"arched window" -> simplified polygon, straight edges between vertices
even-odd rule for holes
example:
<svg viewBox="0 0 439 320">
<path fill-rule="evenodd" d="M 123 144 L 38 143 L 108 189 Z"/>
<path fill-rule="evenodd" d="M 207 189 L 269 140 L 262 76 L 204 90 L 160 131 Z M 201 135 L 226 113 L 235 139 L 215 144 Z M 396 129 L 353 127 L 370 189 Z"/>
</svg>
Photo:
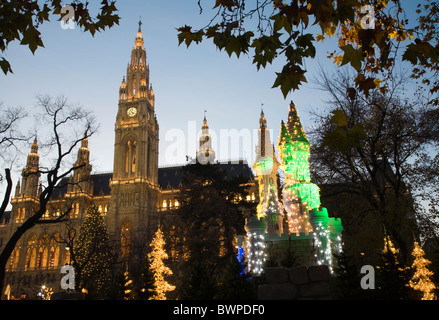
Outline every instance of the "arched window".
<svg viewBox="0 0 439 320">
<path fill-rule="evenodd" d="M 134 75 L 132 79 L 133 92 L 133 96 L 137 95 L 136 94 L 136 78 Z"/>
<path fill-rule="evenodd" d="M 16 245 L 9 259 L 9 266 L 10 270 L 16 270 L 18 267 L 20 251 L 21 246 L 20 245 L 20 240 L 19 240 Z"/>
<path fill-rule="evenodd" d="M 65 249 L 65 257 L 64 264 L 71 264 L 70 257 L 70 249 L 71 248 L 67 247 Z"/>
<path fill-rule="evenodd" d="M 131 156 L 131 172 L 134 173 L 136 169 L 136 142 L 134 139 L 133 143 Z"/>
<path fill-rule="evenodd" d="M 76 203 L 75 208 L 75 217 L 78 217 L 79 215 L 79 203 Z"/>
<path fill-rule="evenodd" d="M 59 254 L 59 246 L 51 246 L 49 253 L 48 266 L 48 268 L 54 268 L 58 266 Z"/>
<path fill-rule="evenodd" d="M 39 247 L 37 257 L 37 261 L 36 268 L 39 269 L 46 269 L 48 260 L 48 255 L 49 235 L 45 232 L 40 238 L 38 243 Z"/>
<path fill-rule="evenodd" d="M 152 153 L 151 148 L 152 140 L 150 139 L 148 139 L 147 156 L 147 178 L 150 178 L 151 176 L 151 170 L 152 158 L 151 160 Z"/>
<path fill-rule="evenodd" d="M 55 268 L 58 266 L 59 260 L 59 247 L 58 242 L 60 241 L 60 237 L 59 233 L 54 233 L 51 238 L 50 241 L 50 246 L 48 262 L 48 267 L 51 268 Z"/>
<path fill-rule="evenodd" d="M 25 218 L 25 208 L 18 208 L 17 211 L 16 218 L 16 222 L 23 222 Z"/>
<path fill-rule="evenodd" d="M 129 174 L 131 173 L 135 173 L 136 169 L 137 156 L 136 155 L 136 140 L 132 138 L 127 141 L 126 145 L 125 162 L 125 172 Z"/>
<path fill-rule="evenodd" d="M 131 237 L 132 225 L 129 221 L 125 221 L 122 225 L 121 230 L 121 249 L 122 257 L 126 259 L 129 255 L 131 250 Z"/>
<path fill-rule="evenodd" d="M 126 151 L 125 168 L 126 173 L 130 172 L 129 171 L 130 156 L 131 150 L 131 143 L 129 140 L 127 143 Z"/>
<path fill-rule="evenodd" d="M 30 270 L 34 268 L 35 268 L 36 258 L 36 252 L 37 238 L 35 234 L 28 238 L 27 244 L 27 248 L 25 264 L 25 270 Z"/>
<path fill-rule="evenodd" d="M 27 249 L 25 265 L 25 270 L 30 270 L 34 268 L 35 267 L 36 253 L 36 248 L 34 247 L 30 247 Z"/>
</svg>

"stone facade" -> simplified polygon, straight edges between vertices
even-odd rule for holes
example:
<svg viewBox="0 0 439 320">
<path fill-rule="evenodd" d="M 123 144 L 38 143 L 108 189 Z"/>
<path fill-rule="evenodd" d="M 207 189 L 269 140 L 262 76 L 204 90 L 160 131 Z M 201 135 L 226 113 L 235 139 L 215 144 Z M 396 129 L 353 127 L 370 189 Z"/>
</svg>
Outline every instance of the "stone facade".
<svg viewBox="0 0 439 320">
<path fill-rule="evenodd" d="M 82 223 L 86 217 L 88 208 L 93 204 L 97 205 L 106 222 L 111 244 L 121 265 L 134 266 L 141 266 L 150 242 L 157 228 L 159 218 L 172 214 L 179 206 L 177 199 L 184 174 L 183 166 L 158 167 L 159 145 L 159 126 L 155 111 L 155 97 L 150 80 L 150 73 L 143 44 L 143 37 L 139 26 L 126 74 L 121 83 L 115 125 L 115 139 L 114 150 L 108 150 L 108 154 L 100 156 L 113 156 L 113 171 L 106 173 L 93 173 L 87 139 L 83 140 L 77 154 L 77 164 L 84 164 L 81 168 L 75 170 L 72 176 L 64 178 L 56 187 L 41 220 L 53 220 L 69 210 L 69 226 L 78 232 Z M 9 284 L 12 294 L 16 297 L 26 293 L 26 298 L 35 298 L 43 284 L 56 292 L 60 290 L 61 266 L 70 263 L 69 250 L 65 243 L 56 240 L 60 238 L 66 239 L 69 231 L 64 223 L 37 224 L 23 235 L 17 244 L 6 267 L 5 287 Z M 34 140 L 21 179 L 16 186 L 14 195 L 11 201 L 12 210 L 6 213 L 0 223 L 0 251 L 17 228 L 39 208 L 39 196 L 42 191 L 39 170 L 38 140 Z M 219 163 L 219 167 L 227 173 L 227 179 L 242 175 L 249 179 L 249 192 L 248 201 L 256 201 L 257 187 L 251 170 L 245 160 Z M 204 118 L 199 148 L 202 154 L 213 162 L 216 154 L 210 147 L 210 137 L 206 118 Z"/>
<path fill-rule="evenodd" d="M 260 285 L 258 288 L 258 300 L 327 300 L 331 299 L 330 280 L 330 274 L 328 266 L 323 265 L 321 266 L 299 266 L 288 268 L 274 267 L 276 268 L 267 268 L 265 272 L 266 284 Z"/>
</svg>

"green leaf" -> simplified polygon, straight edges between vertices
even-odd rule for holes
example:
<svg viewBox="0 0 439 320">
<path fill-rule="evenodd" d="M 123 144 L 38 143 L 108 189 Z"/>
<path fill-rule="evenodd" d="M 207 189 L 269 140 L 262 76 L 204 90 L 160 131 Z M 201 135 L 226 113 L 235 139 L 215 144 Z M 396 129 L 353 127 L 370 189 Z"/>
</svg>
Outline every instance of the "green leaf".
<svg viewBox="0 0 439 320">
<path fill-rule="evenodd" d="M 20 44 L 23 45 L 28 45 L 30 50 L 34 53 L 38 46 L 44 47 L 44 46 L 40 37 L 40 33 L 34 26 L 30 25 L 23 33 L 23 37 Z"/>
<path fill-rule="evenodd" d="M 277 77 L 274 83 L 272 88 L 280 87 L 285 99 L 292 90 L 296 90 L 302 82 L 307 82 L 306 78 L 304 75 L 306 71 L 302 70 L 299 65 L 295 64 L 289 64 L 283 67 L 282 73 L 276 73 Z"/>
<path fill-rule="evenodd" d="M 202 41 L 202 37 L 204 36 L 204 31 L 200 30 L 196 32 L 192 32 L 192 27 L 190 26 L 185 25 L 184 27 L 181 27 L 176 30 L 180 33 L 177 35 L 179 43 L 179 45 L 184 42 L 188 48 L 194 40 L 197 44 Z"/>
<path fill-rule="evenodd" d="M 13 73 L 10 65 L 8 61 L 3 58 L 2 59 L 1 61 L 0 59 L 0 66 L 5 75 L 9 72 L 12 73 Z"/>
<path fill-rule="evenodd" d="M 231 36 L 228 41 L 227 45 L 226 45 L 225 49 L 229 56 L 230 58 L 233 53 L 235 53 L 238 58 L 241 52 L 241 43 L 237 36 Z"/>
<path fill-rule="evenodd" d="M 335 123 L 338 127 L 343 127 L 347 126 L 347 118 L 345 114 L 342 110 L 338 109 L 333 111 L 332 112 L 333 116 L 331 118 L 331 122 Z"/>
<path fill-rule="evenodd" d="M 342 66 L 348 63 L 350 63 L 352 67 L 359 71 L 361 70 L 361 62 L 363 61 L 363 57 L 362 50 L 360 49 L 354 49 L 351 44 L 340 47 L 343 51 L 344 53 L 342 62 L 340 66 Z"/>
</svg>

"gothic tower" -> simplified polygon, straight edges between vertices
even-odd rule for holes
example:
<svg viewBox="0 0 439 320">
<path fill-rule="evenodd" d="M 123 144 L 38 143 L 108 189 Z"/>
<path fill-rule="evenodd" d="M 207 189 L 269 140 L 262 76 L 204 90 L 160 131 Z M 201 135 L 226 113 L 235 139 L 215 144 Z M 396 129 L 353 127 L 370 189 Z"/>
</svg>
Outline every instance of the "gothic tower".
<svg viewBox="0 0 439 320">
<path fill-rule="evenodd" d="M 40 173 L 38 173 L 39 165 L 39 159 L 37 138 L 36 137 L 31 147 L 31 152 L 28 154 L 26 167 L 22 171 L 22 175 L 21 194 L 22 196 L 33 197 L 37 197 L 37 192 Z"/>
<path fill-rule="evenodd" d="M 197 151 L 196 158 L 197 162 L 201 164 L 208 164 L 206 163 L 213 164 L 214 162 L 215 156 L 215 152 L 212 148 L 212 141 L 211 136 L 209 133 L 209 128 L 207 124 L 206 116 L 204 116 L 204 118 L 202 128 L 202 132 L 199 139 L 199 150 Z"/>
<path fill-rule="evenodd" d="M 283 210 L 281 204 L 278 199 L 278 191 L 277 174 L 279 166 L 279 163 L 275 154 L 275 150 L 270 138 L 270 132 L 267 126 L 267 122 L 263 111 L 261 111 L 260 121 L 259 119 L 260 126 L 258 134 L 258 144 L 256 147 L 256 159 L 253 167 L 255 170 L 258 178 L 259 192 L 259 203 L 257 207 L 257 215 L 258 219 L 265 217 L 267 224 L 267 232 L 270 237 L 274 235 L 282 236 L 283 230 Z"/>
<path fill-rule="evenodd" d="M 132 236 L 134 233 L 148 238 L 148 229 L 152 214 L 157 211 L 158 175 L 158 156 L 159 128 L 155 112 L 155 99 L 149 76 L 149 66 L 146 62 L 146 52 L 143 46 L 144 42 L 141 30 L 141 22 L 139 22 L 139 28 L 131 54 L 131 59 L 128 64 L 126 76 L 123 80 L 119 92 L 119 103 L 115 126 L 114 166 L 111 184 L 111 199 L 109 215 L 107 219 L 109 230 L 117 237 L 122 235 L 123 239 L 121 245 L 126 247 L 124 253 L 129 255 L 133 240 Z"/>
<path fill-rule="evenodd" d="M 73 177 L 72 178 L 72 183 L 68 186 L 70 190 L 67 191 L 83 194 L 92 194 L 92 190 L 90 180 L 90 176 L 92 169 L 90 162 L 90 151 L 88 147 L 88 140 L 85 136 L 81 142 L 81 146 L 78 151 L 77 156 L 77 160 L 74 165 L 75 168 Z"/>
<path fill-rule="evenodd" d="M 31 150 L 27 157 L 27 161 L 26 165 L 22 170 L 22 178 L 21 183 L 18 181 L 15 192 L 15 197 L 10 201 L 13 206 L 13 214 L 15 218 L 15 222 L 22 222 L 31 215 L 34 210 L 38 207 L 39 203 L 38 197 L 40 192 L 39 185 L 40 172 L 39 171 L 39 159 L 37 138 L 35 138 L 31 148 Z"/>
</svg>

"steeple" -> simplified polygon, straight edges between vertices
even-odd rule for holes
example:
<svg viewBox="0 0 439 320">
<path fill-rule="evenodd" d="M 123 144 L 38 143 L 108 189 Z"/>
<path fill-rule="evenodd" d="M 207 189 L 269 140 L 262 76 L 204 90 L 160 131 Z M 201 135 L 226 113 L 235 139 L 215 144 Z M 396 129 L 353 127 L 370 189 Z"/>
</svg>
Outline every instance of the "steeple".
<svg viewBox="0 0 439 320">
<path fill-rule="evenodd" d="M 205 111 L 202 128 L 202 132 L 199 139 L 199 149 L 197 152 L 196 156 L 197 162 L 202 163 L 200 164 L 205 164 L 209 163 L 213 165 L 215 157 L 215 152 L 212 148 L 212 145 L 211 136 L 209 133 L 209 127 L 207 123 L 206 115 L 206 111 Z"/>
<path fill-rule="evenodd" d="M 37 193 L 38 183 L 40 175 L 39 170 L 39 162 L 38 145 L 37 138 L 36 136 L 32 145 L 30 153 L 28 154 L 27 161 L 25 168 L 23 168 L 22 173 L 22 184 L 21 195 L 26 196 L 36 197 Z"/>
<path fill-rule="evenodd" d="M 261 111 L 259 122 L 260 126 L 259 129 L 258 140 L 258 144 L 256 148 L 256 159 L 263 158 L 267 156 L 272 157 L 273 157 L 274 153 L 274 147 L 272 143 L 271 144 L 270 132 L 267 126 L 267 121 L 266 119 L 263 111 Z M 277 161 L 276 157 L 274 155 L 274 159 Z"/>
<path fill-rule="evenodd" d="M 72 189 L 81 192 L 89 193 L 91 190 L 90 176 L 92 169 L 92 167 L 89 161 L 90 153 L 88 146 L 88 140 L 85 133 L 83 139 L 81 142 L 81 146 L 78 151 L 77 160 L 74 165 L 74 166 L 78 168 L 74 170 L 73 182 L 74 184 Z"/>
<path fill-rule="evenodd" d="M 88 147 L 88 140 L 85 134 L 84 133 L 84 137 L 82 141 L 81 142 L 81 146 L 78 152 L 77 161 L 77 163 L 82 162 L 88 163 L 89 161 L 89 157 L 90 151 Z"/>
<path fill-rule="evenodd" d="M 259 203 L 257 207 L 257 219 L 266 218 L 267 226 L 267 231 L 270 236 L 277 234 L 279 237 L 283 232 L 283 215 L 281 205 L 277 196 L 278 189 L 277 180 L 277 174 L 279 166 L 279 163 L 275 154 L 275 150 L 270 138 L 270 132 L 267 126 L 267 121 L 262 110 L 259 121 L 260 125 L 258 139 L 258 144 L 256 147 L 256 159 L 253 167 L 255 170 L 258 178 L 259 192 Z"/>
<path fill-rule="evenodd" d="M 142 34 L 141 29 L 141 27 L 142 23 L 140 19 L 139 21 L 139 27 L 136 38 L 135 42 L 136 48 L 142 48 L 143 50 L 143 45 L 144 43 Z"/>
<path fill-rule="evenodd" d="M 131 53 L 131 59 L 127 67 L 127 75 L 123 79 L 120 89 L 119 99 L 122 101 L 132 101 L 135 99 L 147 98 L 153 106 L 154 97 L 150 95 L 152 91 L 149 82 L 149 67 L 146 63 L 146 52 L 144 48 L 144 41 L 141 29 L 142 22 L 139 20 L 139 28 L 134 42 L 134 46 Z"/>
<path fill-rule="evenodd" d="M 260 121 L 259 119 L 260 127 L 260 128 L 265 127 L 267 127 L 267 123 L 263 110 L 261 110 Z"/>
<path fill-rule="evenodd" d="M 142 31 L 142 22 L 139 21 L 134 41 L 134 45 L 131 51 L 131 57 L 128 63 L 126 75 L 122 80 L 119 93 L 118 110 L 115 123 L 113 174 L 110 182 L 111 194 L 108 216 L 108 229 L 115 233 L 120 233 L 124 221 L 136 222 L 140 230 L 146 230 L 154 223 L 151 219 L 159 201 L 158 174 L 159 130 L 159 126 L 155 111 L 154 94 L 150 80 L 150 76 Z"/>
</svg>

